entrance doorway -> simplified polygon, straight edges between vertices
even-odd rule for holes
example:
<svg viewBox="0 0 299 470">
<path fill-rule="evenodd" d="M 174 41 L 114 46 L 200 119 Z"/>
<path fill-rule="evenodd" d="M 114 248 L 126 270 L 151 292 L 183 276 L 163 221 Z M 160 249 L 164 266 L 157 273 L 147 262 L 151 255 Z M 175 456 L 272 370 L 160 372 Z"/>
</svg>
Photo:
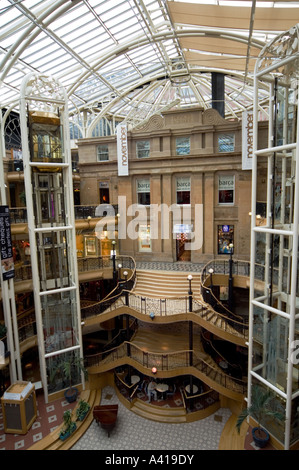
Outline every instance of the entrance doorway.
<svg viewBox="0 0 299 470">
<path fill-rule="evenodd" d="M 176 237 L 176 257 L 177 261 L 191 261 L 191 251 L 190 249 L 186 249 L 186 244 L 190 242 L 189 238 L 189 234 L 185 233 L 178 233 Z"/>
<path fill-rule="evenodd" d="M 100 204 L 109 204 L 110 202 L 109 191 L 109 187 L 108 183 L 100 183 L 99 188 L 99 194 Z"/>
</svg>

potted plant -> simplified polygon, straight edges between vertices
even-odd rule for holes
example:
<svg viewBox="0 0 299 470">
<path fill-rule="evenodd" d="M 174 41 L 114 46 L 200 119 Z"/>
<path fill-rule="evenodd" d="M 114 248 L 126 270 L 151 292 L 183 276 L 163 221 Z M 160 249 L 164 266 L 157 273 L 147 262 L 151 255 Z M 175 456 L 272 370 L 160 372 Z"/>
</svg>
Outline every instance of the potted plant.
<svg viewBox="0 0 299 470">
<path fill-rule="evenodd" d="M 72 420 L 71 410 L 68 410 L 64 412 L 63 419 L 63 427 L 60 432 L 59 437 L 62 440 L 66 440 L 76 429 L 76 423 L 73 421 Z"/>
<path fill-rule="evenodd" d="M 76 416 L 78 421 L 83 421 L 83 420 L 87 414 L 90 408 L 90 407 L 89 403 L 82 399 L 80 399 L 79 402 L 78 406 L 76 410 Z"/>
<path fill-rule="evenodd" d="M 70 403 L 74 402 L 77 398 L 78 394 L 78 389 L 72 385 L 72 374 L 79 369 L 83 372 L 87 379 L 87 371 L 83 363 L 83 359 L 76 356 L 72 354 L 69 358 L 64 360 L 60 362 L 54 370 L 51 377 L 51 381 L 53 381 L 55 377 L 58 373 L 67 381 L 69 385 L 67 390 L 64 393 L 66 400 Z"/>
<path fill-rule="evenodd" d="M 274 407 L 273 395 L 270 391 L 265 391 L 262 387 L 258 386 L 254 386 L 252 389 L 252 404 L 247 408 L 243 409 L 237 419 L 236 426 L 239 433 L 240 431 L 241 425 L 248 416 L 250 416 L 257 422 L 257 426 L 252 428 L 252 433 L 253 439 L 257 447 L 262 448 L 266 446 L 269 440 L 269 433 L 261 426 L 261 422 L 265 421 L 266 418 L 271 418 L 280 421 L 284 421 L 284 414 L 279 411 Z"/>
</svg>

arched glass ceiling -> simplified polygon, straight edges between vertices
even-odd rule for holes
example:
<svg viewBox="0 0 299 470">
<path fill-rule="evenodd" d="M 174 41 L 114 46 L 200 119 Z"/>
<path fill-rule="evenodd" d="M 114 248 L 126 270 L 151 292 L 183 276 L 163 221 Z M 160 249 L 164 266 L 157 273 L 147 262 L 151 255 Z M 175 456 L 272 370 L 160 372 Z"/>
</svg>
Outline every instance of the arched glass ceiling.
<svg viewBox="0 0 299 470">
<path fill-rule="evenodd" d="M 21 81 L 26 74 L 33 71 L 44 74 L 50 74 L 58 78 L 68 91 L 70 111 L 73 121 L 80 127 L 82 136 L 91 135 L 101 117 L 113 122 L 125 119 L 130 127 L 134 127 L 147 120 L 151 115 L 172 107 L 187 108 L 191 106 L 212 107 L 211 76 L 214 72 L 225 74 L 225 117 L 233 119 L 240 118 L 242 111 L 252 107 L 253 73 L 256 58 L 266 43 L 279 33 L 290 28 L 299 21 L 299 2 L 283 1 L 242 1 L 202 0 L 186 2 L 173 0 L 0 0 L 0 107 L 17 109 Z M 263 89 L 259 98 L 262 113 L 267 111 L 268 89 Z"/>
</svg>

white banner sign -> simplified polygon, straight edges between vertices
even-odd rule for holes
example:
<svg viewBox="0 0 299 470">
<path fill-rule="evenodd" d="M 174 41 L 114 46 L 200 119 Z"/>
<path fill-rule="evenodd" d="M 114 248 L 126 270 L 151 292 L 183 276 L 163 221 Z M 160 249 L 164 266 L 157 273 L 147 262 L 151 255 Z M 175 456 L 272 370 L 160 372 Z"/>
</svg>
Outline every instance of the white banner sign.
<svg viewBox="0 0 299 470">
<path fill-rule="evenodd" d="M 252 170 L 253 146 L 253 113 L 246 111 L 242 113 L 242 170 Z"/>
<path fill-rule="evenodd" d="M 121 176 L 126 176 L 129 174 L 128 169 L 128 157 L 127 134 L 127 128 L 126 124 L 119 124 L 117 127 L 117 148 L 118 170 L 118 175 Z"/>
</svg>

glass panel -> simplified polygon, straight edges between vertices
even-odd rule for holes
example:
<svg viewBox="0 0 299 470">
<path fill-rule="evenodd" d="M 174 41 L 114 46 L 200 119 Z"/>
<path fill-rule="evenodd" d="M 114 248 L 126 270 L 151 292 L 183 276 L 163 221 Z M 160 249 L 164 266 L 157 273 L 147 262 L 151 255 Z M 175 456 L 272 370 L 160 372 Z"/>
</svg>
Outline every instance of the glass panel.
<svg viewBox="0 0 299 470">
<path fill-rule="evenodd" d="M 109 160 L 109 156 L 108 145 L 102 144 L 97 146 L 97 155 L 98 161 L 107 161 Z"/>
<path fill-rule="evenodd" d="M 66 220 L 64 194 L 63 187 L 64 185 L 62 172 L 55 169 L 53 172 L 49 172 L 49 169 L 45 169 L 45 173 L 42 168 L 40 173 L 33 173 L 33 203 L 36 222 L 36 227 L 42 227 L 43 224 L 51 224 L 52 226 L 59 225 L 64 225 L 68 222 Z"/>
<path fill-rule="evenodd" d="M 30 132 L 29 134 L 30 140 L 30 149 L 31 161 L 42 162 L 63 162 L 62 135 L 62 131 L 59 116 L 51 113 L 38 112 L 29 113 Z"/>
<path fill-rule="evenodd" d="M 223 134 L 218 136 L 218 148 L 219 152 L 230 152 L 234 151 L 235 142 L 235 138 L 234 134 Z"/>
<path fill-rule="evenodd" d="M 76 318 L 76 295 L 74 290 L 46 295 L 41 296 L 41 307 L 43 327 L 45 342 L 45 352 L 50 353 L 74 346 L 78 345 L 78 328 Z"/>
<path fill-rule="evenodd" d="M 189 155 L 190 153 L 190 137 L 179 137 L 177 138 L 176 139 L 176 154 L 179 155 Z"/>
<path fill-rule="evenodd" d="M 150 225 L 140 225 L 139 228 L 139 251 L 142 252 L 150 252 L 152 251 L 151 244 L 151 236 Z"/>
<path fill-rule="evenodd" d="M 254 339 L 253 346 L 253 370 L 278 388 L 285 392 L 287 383 L 288 334 L 288 320 L 277 315 L 269 313 L 267 310 L 254 306 L 254 324 L 253 335 Z"/>
<path fill-rule="evenodd" d="M 137 183 L 137 203 L 139 204 L 146 205 L 150 205 L 150 181 L 149 179 L 145 179 L 143 180 L 138 180 Z"/>
<path fill-rule="evenodd" d="M 48 392 L 53 393 L 67 388 L 71 385 L 73 386 L 81 383 L 81 372 L 80 368 L 77 364 L 79 363 L 79 349 L 74 351 L 70 352 L 51 357 L 46 359 L 46 364 L 48 379 Z M 71 383 L 65 375 L 63 371 L 63 365 L 69 361 L 71 365 Z"/>
<path fill-rule="evenodd" d="M 38 261 L 39 263 L 39 269 L 41 285 L 41 290 L 45 290 L 63 287 L 67 287 L 71 285 L 72 281 L 69 274 L 69 257 L 67 239 L 68 239 L 68 235 L 66 231 L 59 231 L 57 232 L 37 233 L 36 236 Z"/>
<path fill-rule="evenodd" d="M 218 228 L 218 254 L 230 254 L 234 248 L 230 246 L 230 245 L 234 243 L 234 226 L 232 225 L 219 225 Z"/>
<path fill-rule="evenodd" d="M 233 204 L 234 202 L 234 187 L 235 183 L 234 180 L 234 176 L 231 175 L 227 176 L 221 176 L 223 175 L 219 176 L 218 187 L 218 200 L 219 204 Z"/>
<path fill-rule="evenodd" d="M 146 158 L 150 156 L 150 141 L 148 140 L 142 140 L 144 141 L 140 141 L 136 142 L 136 148 L 137 158 Z"/>
</svg>

